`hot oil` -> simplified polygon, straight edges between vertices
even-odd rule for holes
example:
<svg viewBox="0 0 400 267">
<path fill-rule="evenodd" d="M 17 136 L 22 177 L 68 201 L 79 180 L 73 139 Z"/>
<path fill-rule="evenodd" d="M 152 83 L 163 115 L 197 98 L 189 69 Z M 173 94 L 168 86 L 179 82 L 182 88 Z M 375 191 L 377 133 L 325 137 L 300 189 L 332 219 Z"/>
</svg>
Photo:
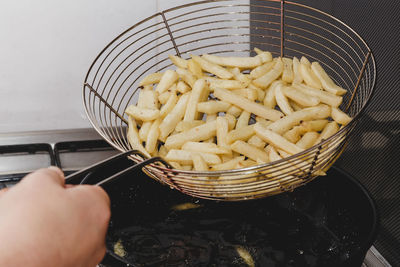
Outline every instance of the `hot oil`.
<svg viewBox="0 0 400 267">
<path fill-rule="evenodd" d="M 108 247 L 112 249 L 116 242 L 120 242 L 125 252 L 124 259 L 136 266 L 251 266 L 251 261 L 242 258 L 238 252 L 238 247 L 249 255 L 255 266 L 337 266 L 349 256 L 350 251 L 358 241 L 360 237 L 350 211 L 343 206 L 322 188 L 309 186 L 298 189 L 293 192 L 259 200 L 240 202 L 217 202 L 193 199 L 159 184 L 146 177 L 145 179 L 139 179 L 137 184 L 128 186 L 126 191 L 118 192 L 118 202 L 112 204 L 112 219 L 108 239 Z M 112 200 L 117 198 L 113 197 L 114 189 L 110 187 L 109 192 Z"/>
</svg>

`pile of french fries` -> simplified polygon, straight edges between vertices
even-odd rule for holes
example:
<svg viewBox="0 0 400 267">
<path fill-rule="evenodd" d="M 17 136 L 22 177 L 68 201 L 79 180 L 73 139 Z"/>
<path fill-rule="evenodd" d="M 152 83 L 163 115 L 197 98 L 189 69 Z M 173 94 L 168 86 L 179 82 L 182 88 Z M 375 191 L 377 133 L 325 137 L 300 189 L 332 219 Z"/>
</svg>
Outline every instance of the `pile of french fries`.
<svg viewBox="0 0 400 267">
<path fill-rule="evenodd" d="M 131 105 L 125 110 L 129 117 L 128 140 L 133 148 L 137 149 L 147 156 L 162 156 L 176 169 L 200 171 L 220 171 L 240 168 L 272 162 L 298 153 L 315 145 L 337 132 L 341 126 L 348 124 L 352 118 L 339 109 L 346 90 L 335 84 L 318 62 L 310 62 L 306 57 L 296 58 L 273 58 L 271 53 L 255 48 L 257 55 L 253 57 L 224 57 L 207 54 L 201 56 L 191 55 L 190 60 L 171 55 L 169 57 L 177 70 L 168 69 L 164 72 L 152 73 L 143 78 L 140 83 L 141 89 L 136 105 Z"/>
</svg>

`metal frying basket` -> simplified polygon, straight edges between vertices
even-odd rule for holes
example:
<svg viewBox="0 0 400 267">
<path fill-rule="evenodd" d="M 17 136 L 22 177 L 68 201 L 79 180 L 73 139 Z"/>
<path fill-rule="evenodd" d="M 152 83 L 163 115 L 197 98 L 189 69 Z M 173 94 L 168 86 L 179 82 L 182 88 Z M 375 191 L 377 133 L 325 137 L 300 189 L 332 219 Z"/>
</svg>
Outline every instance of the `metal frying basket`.
<svg viewBox="0 0 400 267">
<path fill-rule="evenodd" d="M 146 166 L 144 170 L 148 175 L 184 193 L 200 198 L 231 201 L 259 198 L 291 190 L 312 180 L 333 164 L 345 148 L 349 136 L 357 124 L 358 119 L 371 97 L 375 85 L 376 73 L 375 61 L 369 47 L 357 33 L 341 21 L 321 11 L 294 2 L 269 0 L 248 2 L 244 0 L 215 0 L 196 2 L 172 8 L 153 15 L 132 26 L 117 37 L 100 52 L 88 71 L 83 88 L 83 99 L 87 115 L 93 126 L 104 139 L 121 152 L 133 149 L 126 138 L 127 124 L 127 115 L 123 113 L 129 104 L 136 103 L 139 91 L 138 83 L 146 74 L 173 68 L 167 56 L 172 54 L 187 58 L 192 54 L 208 54 L 244 56 L 254 55 L 253 47 L 269 51 L 275 56 L 300 57 L 304 55 L 312 61 L 318 61 L 337 84 L 348 90 L 340 107 L 355 119 L 332 136 L 311 148 L 290 157 L 267 164 L 227 171 L 201 172 L 177 170 L 155 163 Z M 131 158 L 137 162 L 144 161 L 143 157 L 136 155 Z"/>
</svg>

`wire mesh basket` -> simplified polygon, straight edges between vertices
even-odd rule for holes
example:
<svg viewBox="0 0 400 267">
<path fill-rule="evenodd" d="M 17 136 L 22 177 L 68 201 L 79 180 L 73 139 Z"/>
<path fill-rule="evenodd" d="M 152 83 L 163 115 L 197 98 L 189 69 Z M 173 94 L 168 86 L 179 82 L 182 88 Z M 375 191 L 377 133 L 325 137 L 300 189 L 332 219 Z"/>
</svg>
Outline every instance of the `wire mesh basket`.
<svg viewBox="0 0 400 267">
<path fill-rule="evenodd" d="M 123 113 L 129 104 L 136 103 L 140 89 L 139 82 L 145 75 L 174 67 L 167 58 L 171 54 L 187 58 L 192 54 L 200 55 L 204 53 L 226 56 L 252 56 L 254 46 L 270 52 L 275 56 L 298 57 L 305 56 L 313 61 L 318 61 L 337 84 L 348 90 L 340 107 L 354 119 L 331 137 L 312 147 L 288 158 L 261 165 L 226 171 L 213 171 L 201 172 L 177 170 L 161 164 L 152 163 L 143 169 L 148 175 L 184 193 L 201 198 L 217 200 L 233 201 L 259 198 L 291 190 L 307 183 L 329 168 L 341 154 L 360 116 L 370 99 L 374 89 L 376 74 L 375 62 L 371 51 L 365 42 L 355 31 L 339 20 L 330 15 L 313 8 L 289 1 L 265 1 L 225 0 L 195 2 L 175 7 L 153 15 L 134 25 L 118 36 L 102 50 L 92 64 L 87 74 L 83 89 L 83 99 L 87 115 L 93 126 L 104 139 L 121 152 L 133 149 L 126 138 L 127 124 L 127 115 Z M 137 162 L 143 161 L 144 157 L 138 154 L 131 158 Z"/>
</svg>

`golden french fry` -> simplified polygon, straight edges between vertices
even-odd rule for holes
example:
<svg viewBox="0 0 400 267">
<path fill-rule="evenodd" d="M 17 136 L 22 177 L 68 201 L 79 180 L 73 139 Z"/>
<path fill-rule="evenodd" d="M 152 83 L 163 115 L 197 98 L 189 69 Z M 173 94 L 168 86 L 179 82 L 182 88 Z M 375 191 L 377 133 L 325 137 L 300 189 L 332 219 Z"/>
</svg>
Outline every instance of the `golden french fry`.
<svg viewBox="0 0 400 267">
<path fill-rule="evenodd" d="M 233 115 L 235 117 L 241 116 L 239 115 L 242 113 L 242 109 L 241 109 L 238 107 L 234 105 L 233 105 L 227 110 L 227 114 Z"/>
<path fill-rule="evenodd" d="M 157 143 L 160 132 L 159 130 L 160 120 L 161 119 L 156 119 L 152 124 L 148 133 L 146 141 L 145 148 L 149 153 L 153 153 L 157 148 Z"/>
<path fill-rule="evenodd" d="M 143 122 L 143 123 L 140 128 L 139 131 L 139 137 L 141 141 L 145 142 L 147 138 L 148 134 L 153 123 L 152 121 L 146 121 L 148 122 Z"/>
<path fill-rule="evenodd" d="M 313 106 L 315 106 L 319 104 L 320 102 L 320 100 L 316 97 L 308 95 L 292 87 L 284 86 L 283 88 L 282 86 L 282 91 L 284 94 L 286 96 L 295 102 L 299 104 L 304 107 Z"/>
<path fill-rule="evenodd" d="M 266 147 L 265 151 L 267 152 L 270 162 L 272 162 L 277 161 L 282 159 L 282 158 L 278 153 L 273 146 L 270 145 Z"/>
<path fill-rule="evenodd" d="M 161 145 L 159 149 L 159 156 L 161 157 L 165 157 L 167 155 L 168 151 L 168 149 L 163 145 Z"/>
<path fill-rule="evenodd" d="M 313 107 L 306 108 L 302 110 L 294 112 L 288 116 L 284 117 L 279 120 L 272 123 L 267 128 L 279 134 L 283 134 L 285 132 L 289 130 L 296 125 L 300 124 L 301 121 L 319 119 L 323 119 L 327 118 L 330 114 L 330 107 L 322 104 L 317 106 Z"/>
<path fill-rule="evenodd" d="M 304 81 L 308 86 L 318 89 L 322 89 L 322 85 L 320 81 L 311 70 L 312 69 L 304 64 L 300 64 L 300 74 L 301 74 Z"/>
<path fill-rule="evenodd" d="M 134 118 L 130 116 L 128 116 L 128 127 L 127 138 L 132 148 L 132 149 L 136 149 L 143 153 L 145 156 L 150 157 L 151 157 L 149 153 L 147 152 L 143 146 L 138 134 L 137 126 Z"/>
<path fill-rule="evenodd" d="M 273 68 L 272 69 L 262 76 L 254 80 L 253 83 L 257 86 L 263 89 L 265 89 L 282 74 L 283 68 L 283 63 L 281 59 L 282 58 L 278 58 Z"/>
<path fill-rule="evenodd" d="M 288 83 L 292 83 L 294 78 L 293 67 L 293 61 L 292 59 L 283 57 L 282 59 L 283 65 L 282 79 L 283 81 Z"/>
<path fill-rule="evenodd" d="M 301 122 L 301 126 L 305 128 L 307 132 L 308 131 L 318 131 L 316 132 L 323 130 L 326 125 L 328 122 L 328 120 L 323 119 L 321 120 L 315 120 L 305 121 Z"/>
<path fill-rule="evenodd" d="M 334 121 L 332 121 L 327 124 L 321 133 L 319 137 L 316 141 L 314 145 L 319 144 L 322 140 L 326 140 L 327 139 L 336 133 L 339 129 L 339 128 L 338 124 Z"/>
<path fill-rule="evenodd" d="M 206 118 L 206 122 L 208 122 L 215 121 L 217 117 L 217 114 L 207 114 Z"/>
<path fill-rule="evenodd" d="M 294 111 L 298 111 L 304 109 L 305 107 L 296 102 L 292 100 L 289 100 L 289 102 Z"/>
<path fill-rule="evenodd" d="M 248 140 L 248 144 L 252 145 L 258 148 L 264 148 L 266 144 L 266 142 L 265 142 L 256 135 L 254 135 Z"/>
<path fill-rule="evenodd" d="M 264 105 L 265 106 L 272 109 L 275 108 L 276 105 L 275 90 L 276 87 L 283 84 L 281 81 L 274 81 L 266 91 L 265 97 L 263 101 Z"/>
<path fill-rule="evenodd" d="M 170 97 L 172 92 L 166 91 L 165 92 L 159 95 L 158 98 L 159 103 L 162 103 L 160 104 L 165 105 Z"/>
<path fill-rule="evenodd" d="M 178 75 L 175 71 L 171 70 L 166 70 L 168 71 L 165 71 L 163 76 L 162 76 L 160 81 L 157 86 L 155 90 L 160 94 L 168 90 L 168 88 L 172 86 L 178 79 Z"/>
<path fill-rule="evenodd" d="M 183 94 L 191 90 L 191 89 L 185 82 L 181 81 L 180 80 L 177 84 L 177 91 Z"/>
<path fill-rule="evenodd" d="M 213 143 L 196 142 L 190 141 L 188 142 L 187 142 L 182 146 L 182 150 L 197 152 L 211 153 L 214 154 L 231 154 L 230 149 L 217 146 L 217 144 Z"/>
<path fill-rule="evenodd" d="M 265 96 L 265 91 L 263 89 L 259 88 L 253 84 L 251 82 L 248 86 L 249 89 L 253 89 L 257 91 L 257 99 L 260 103 L 261 102 L 264 100 Z"/>
<path fill-rule="evenodd" d="M 258 137 L 270 144 L 287 152 L 291 154 L 295 154 L 301 152 L 302 150 L 301 148 L 296 146 L 294 143 L 290 142 L 286 139 L 280 135 L 268 129 L 260 124 L 256 123 L 254 127 L 254 130 Z"/>
<path fill-rule="evenodd" d="M 231 70 L 232 74 L 234 75 L 234 79 L 242 83 L 245 87 L 249 85 L 250 84 L 252 79 L 251 79 L 249 75 L 241 73 L 240 69 L 236 67 L 232 69 Z"/>
<path fill-rule="evenodd" d="M 235 169 L 236 166 L 239 162 L 244 160 L 246 158 L 243 156 L 239 156 L 223 163 L 217 164 L 211 166 L 211 169 L 215 171 L 219 171 L 226 170 Z"/>
<path fill-rule="evenodd" d="M 252 70 L 251 71 L 249 75 L 250 75 L 250 78 L 255 79 L 262 77 L 264 75 L 270 71 L 274 66 L 276 62 L 272 61 L 268 61 L 270 62 L 267 62 L 262 65 L 257 67 Z"/>
<path fill-rule="evenodd" d="M 205 121 L 201 120 L 195 120 L 191 121 L 180 121 L 176 126 L 175 130 L 178 132 L 183 132 L 191 129 L 192 128 L 196 127 L 205 123 Z"/>
<path fill-rule="evenodd" d="M 296 145 L 301 148 L 303 149 L 307 149 L 312 147 L 316 142 L 319 136 L 318 132 L 312 131 L 311 132 L 307 132 L 302 136 L 300 140 L 296 142 Z"/>
<path fill-rule="evenodd" d="M 192 164 L 193 162 L 192 158 L 192 154 L 200 154 L 204 160 L 207 164 L 217 164 L 221 163 L 221 160 L 217 155 L 209 153 L 199 152 L 188 151 L 175 149 L 171 149 L 166 156 L 166 160 L 180 163 L 181 164 Z"/>
<path fill-rule="evenodd" d="M 218 146 L 228 151 L 229 153 L 227 154 L 231 154 L 230 147 L 227 142 L 226 137 L 229 131 L 229 123 L 227 117 L 220 117 L 220 116 L 216 118 L 216 126 L 217 144 Z"/>
<path fill-rule="evenodd" d="M 227 135 L 226 138 L 227 143 L 230 144 L 236 141 L 236 140 L 240 140 L 247 141 L 253 134 L 254 136 L 254 124 L 252 125 L 248 125 L 244 127 L 230 131 Z"/>
<path fill-rule="evenodd" d="M 264 120 L 266 119 L 257 116 L 255 119 L 256 119 L 256 123 L 257 122 L 264 126 L 264 127 L 268 127 L 271 123 L 272 125 L 272 121 Z"/>
<path fill-rule="evenodd" d="M 192 88 L 193 88 L 194 84 L 195 83 L 197 79 L 196 78 L 191 72 L 186 69 L 180 68 L 179 67 L 176 71 L 176 72 L 181 79 Z"/>
<path fill-rule="evenodd" d="M 158 97 L 158 93 L 157 92 L 152 90 L 153 89 L 142 89 L 139 94 L 137 105 L 137 107 L 141 108 L 158 109 L 159 107 Z"/>
<path fill-rule="evenodd" d="M 183 144 L 189 141 L 203 141 L 215 136 L 216 132 L 216 121 L 211 121 L 193 128 L 187 131 L 173 135 L 169 136 L 166 140 L 165 145 L 168 149 L 176 148 L 180 148 Z"/>
<path fill-rule="evenodd" d="M 189 59 L 191 60 L 188 60 L 188 69 L 193 75 L 199 79 L 203 77 L 203 73 L 201 68 L 199 64 L 195 61 L 193 59 Z"/>
<path fill-rule="evenodd" d="M 214 89 L 214 96 L 218 98 L 223 101 L 230 103 L 258 116 L 274 121 L 279 120 L 283 115 L 282 113 L 276 110 L 268 108 L 261 104 L 253 102 L 241 96 L 235 94 L 225 89 L 219 88 Z"/>
<path fill-rule="evenodd" d="M 245 111 L 243 111 L 237 120 L 236 125 L 236 129 L 242 128 L 245 127 L 249 125 L 249 122 L 251 114 L 249 112 Z"/>
<path fill-rule="evenodd" d="M 294 127 L 290 130 L 284 133 L 283 136 L 285 138 L 289 141 L 293 143 L 295 143 L 300 140 L 301 136 L 302 135 L 307 132 L 307 129 L 304 127 L 300 125 L 301 126 L 296 126 Z"/>
<path fill-rule="evenodd" d="M 348 91 L 344 89 L 335 84 L 322 67 L 318 62 L 313 62 L 311 65 L 311 69 L 315 75 L 320 81 L 323 89 L 333 94 L 338 95 L 342 95 L 344 94 Z"/>
<path fill-rule="evenodd" d="M 197 104 L 197 111 L 200 112 L 208 114 L 215 114 L 219 112 L 225 112 L 230 108 L 231 104 L 226 102 L 220 101 L 207 101 L 205 102 L 201 102 Z"/>
<path fill-rule="evenodd" d="M 260 160 L 263 162 L 267 163 L 268 161 L 268 157 L 267 153 L 263 150 L 249 144 L 243 141 L 240 140 L 236 140 L 231 146 L 232 150 L 245 156 L 255 161 Z"/>
<path fill-rule="evenodd" d="M 282 90 L 283 86 L 282 84 L 278 84 L 275 88 L 275 96 L 277 104 L 282 112 L 288 115 L 294 112 Z"/>
<path fill-rule="evenodd" d="M 272 59 L 272 54 L 270 52 L 259 50 L 261 49 L 255 48 L 254 47 L 254 51 L 257 53 L 257 57 L 261 57 L 260 58 L 263 64 L 264 63 L 272 61 L 273 57 Z"/>
<path fill-rule="evenodd" d="M 183 120 L 186 121 L 191 121 L 197 119 L 199 114 L 197 110 L 197 103 L 201 102 L 207 99 L 208 93 L 207 94 L 208 91 L 206 87 L 206 83 L 204 79 L 197 79 L 195 83 L 192 90 Z"/>
<path fill-rule="evenodd" d="M 173 64 L 179 68 L 184 68 L 184 69 L 188 68 L 188 64 L 187 60 L 184 59 L 180 57 L 173 55 L 169 55 L 169 58 Z"/>
<path fill-rule="evenodd" d="M 233 77 L 233 76 L 234 75 L 224 68 L 201 57 L 193 55 L 191 55 L 192 59 L 196 61 L 201 67 L 204 70 L 208 72 L 213 74 L 222 79 L 229 79 Z"/>
<path fill-rule="evenodd" d="M 161 78 L 162 77 L 164 73 L 158 72 L 154 73 L 152 73 L 147 75 L 140 81 L 139 86 L 144 86 L 153 84 L 158 83 L 160 82 Z"/>
<path fill-rule="evenodd" d="M 161 107 L 160 112 L 160 117 L 163 118 L 171 112 L 175 106 L 178 100 L 178 96 L 174 93 L 176 92 L 171 92 L 168 101 Z"/>
<path fill-rule="evenodd" d="M 347 125 L 352 119 L 352 118 L 342 111 L 340 109 L 336 108 L 333 107 L 331 110 L 331 115 L 332 119 L 338 123 L 343 125 Z"/>
<path fill-rule="evenodd" d="M 311 67 L 311 64 L 309 60 L 304 56 L 302 56 L 300 60 L 300 63 L 308 67 Z"/>
<path fill-rule="evenodd" d="M 160 140 L 163 141 L 167 138 L 169 134 L 173 132 L 176 126 L 182 119 L 185 113 L 188 102 L 189 101 L 190 93 L 187 93 L 182 95 L 179 99 L 177 103 L 170 113 L 167 114 L 167 115 L 161 123 L 159 129 L 160 127 Z"/>
<path fill-rule="evenodd" d="M 233 90 L 234 89 L 240 89 L 245 87 L 247 85 L 242 82 L 235 80 L 228 80 L 220 79 L 212 77 L 205 77 L 204 79 L 206 80 L 209 85 L 210 89 L 213 90 L 216 88 L 221 88 Z"/>
<path fill-rule="evenodd" d="M 158 109 L 140 108 L 134 105 L 129 105 L 131 106 L 128 106 L 125 112 L 134 118 L 143 121 L 151 121 L 157 119 L 159 116 L 160 112 Z"/>
<path fill-rule="evenodd" d="M 202 154 L 196 153 L 192 153 L 191 156 L 193 163 L 194 170 L 199 171 L 208 171 L 209 168 L 206 162 L 201 155 Z"/>
<path fill-rule="evenodd" d="M 243 88 L 243 89 L 230 90 L 234 93 L 241 96 L 246 98 L 252 101 L 254 101 L 258 98 L 258 94 L 256 90 L 254 89 L 247 88 Z"/>
<path fill-rule="evenodd" d="M 302 84 L 293 84 L 292 87 L 293 87 L 297 90 L 301 91 L 301 92 L 310 96 L 317 97 L 320 101 L 321 102 L 329 105 L 333 107 L 339 107 L 342 102 L 342 97 L 334 95 L 328 92 L 321 90 L 316 89 Z"/>
<path fill-rule="evenodd" d="M 293 64 L 293 79 L 292 83 L 301 83 L 303 80 L 302 76 L 300 72 L 300 62 L 298 58 L 296 57 L 294 57 L 292 62 Z"/>
<path fill-rule="evenodd" d="M 235 128 L 236 123 L 236 119 L 235 116 L 232 115 L 228 113 L 226 113 L 224 117 L 228 120 L 228 130 L 230 131 L 234 128 Z"/>
<path fill-rule="evenodd" d="M 206 54 L 205 54 L 201 57 L 215 64 L 230 67 L 237 67 L 245 69 L 251 69 L 256 67 L 262 64 L 262 61 L 260 57 L 224 57 Z"/>
</svg>

